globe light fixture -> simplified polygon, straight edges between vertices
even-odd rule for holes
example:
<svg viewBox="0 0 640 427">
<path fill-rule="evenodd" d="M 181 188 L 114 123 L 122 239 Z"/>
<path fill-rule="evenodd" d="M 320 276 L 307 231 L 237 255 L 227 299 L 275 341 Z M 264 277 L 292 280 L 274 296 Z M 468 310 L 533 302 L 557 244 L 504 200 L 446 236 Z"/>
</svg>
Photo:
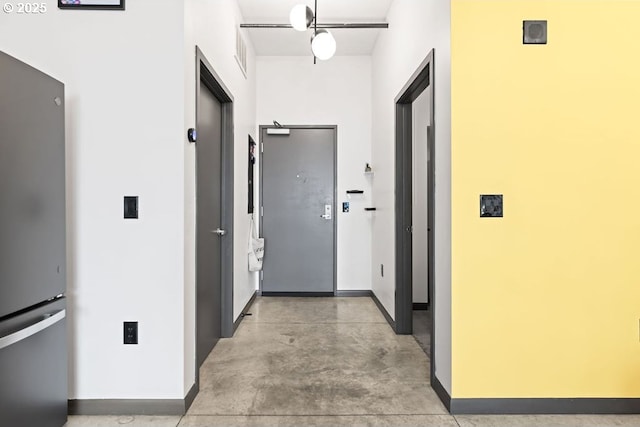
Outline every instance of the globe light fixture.
<svg viewBox="0 0 640 427">
<path fill-rule="evenodd" d="M 290 13 L 290 22 L 294 29 L 298 31 L 306 31 L 310 26 L 313 21 L 314 16 L 313 12 L 310 7 L 303 4 L 300 4 L 293 7 Z"/>
<path fill-rule="evenodd" d="M 315 57 L 321 60 L 327 60 L 334 56 L 336 49 L 336 42 L 332 34 L 328 30 L 321 29 L 316 32 L 312 38 L 311 44 L 311 48 L 313 53 Z"/>
<path fill-rule="evenodd" d="M 313 61 L 315 65 L 318 59 L 323 60 L 327 60 L 331 58 L 335 55 L 337 47 L 335 37 L 326 29 L 385 29 L 389 28 L 389 24 L 385 22 L 378 22 L 368 23 L 362 22 L 348 23 L 318 23 L 318 0 L 314 0 L 314 9 L 302 3 L 294 6 L 290 12 L 290 24 L 278 23 L 258 23 L 252 24 L 244 23 L 240 24 L 240 28 L 280 29 L 285 28 L 293 28 L 298 31 L 303 32 L 311 28 L 313 33 L 311 40 L 311 50 L 314 56 Z"/>
</svg>

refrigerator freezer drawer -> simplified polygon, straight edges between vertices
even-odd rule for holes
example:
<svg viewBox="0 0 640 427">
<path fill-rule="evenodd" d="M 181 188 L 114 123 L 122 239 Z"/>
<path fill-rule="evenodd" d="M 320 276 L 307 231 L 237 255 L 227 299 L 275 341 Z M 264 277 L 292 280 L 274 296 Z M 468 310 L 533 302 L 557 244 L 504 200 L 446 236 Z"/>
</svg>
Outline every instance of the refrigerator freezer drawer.
<svg viewBox="0 0 640 427">
<path fill-rule="evenodd" d="M 62 427 L 67 421 L 67 397 L 66 320 L 63 300 L 23 315 L 20 317 L 30 317 L 25 328 L 13 332 L 0 338 L 0 426 L 19 426 Z"/>
<path fill-rule="evenodd" d="M 48 328 L 66 317 L 66 310 L 61 310 L 56 313 L 48 316 L 26 328 L 13 333 L 7 336 L 0 338 L 0 350 L 9 346 L 14 345 Z"/>
</svg>

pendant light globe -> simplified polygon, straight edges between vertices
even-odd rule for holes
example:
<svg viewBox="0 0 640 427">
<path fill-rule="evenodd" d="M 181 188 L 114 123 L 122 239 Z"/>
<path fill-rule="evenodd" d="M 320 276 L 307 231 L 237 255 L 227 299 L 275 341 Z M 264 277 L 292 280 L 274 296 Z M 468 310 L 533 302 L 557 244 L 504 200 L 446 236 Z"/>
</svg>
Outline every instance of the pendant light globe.
<svg viewBox="0 0 640 427">
<path fill-rule="evenodd" d="M 326 30 L 322 29 L 317 31 L 313 37 L 312 36 L 311 46 L 314 56 L 321 60 L 327 60 L 334 56 L 337 47 L 336 42 L 332 34 Z"/>
<path fill-rule="evenodd" d="M 298 4 L 291 9 L 290 16 L 290 22 L 293 28 L 298 31 L 306 31 L 310 26 L 313 20 L 313 12 L 310 7 L 303 4 Z"/>
</svg>

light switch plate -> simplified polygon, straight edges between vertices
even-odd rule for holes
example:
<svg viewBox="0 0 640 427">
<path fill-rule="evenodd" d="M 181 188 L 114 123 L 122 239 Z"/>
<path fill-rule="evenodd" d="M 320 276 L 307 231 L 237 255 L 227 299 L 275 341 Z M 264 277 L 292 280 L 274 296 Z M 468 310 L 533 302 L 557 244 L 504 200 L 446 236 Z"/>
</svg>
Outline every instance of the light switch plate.
<svg viewBox="0 0 640 427">
<path fill-rule="evenodd" d="M 138 219 L 138 196 L 124 196 L 124 219 Z"/>
</svg>

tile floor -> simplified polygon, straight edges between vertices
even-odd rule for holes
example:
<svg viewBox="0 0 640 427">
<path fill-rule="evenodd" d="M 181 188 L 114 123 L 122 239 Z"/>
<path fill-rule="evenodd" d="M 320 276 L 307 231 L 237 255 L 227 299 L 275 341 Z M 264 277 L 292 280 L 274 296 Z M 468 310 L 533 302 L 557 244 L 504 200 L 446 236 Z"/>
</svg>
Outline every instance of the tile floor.
<svg viewBox="0 0 640 427">
<path fill-rule="evenodd" d="M 551 427 L 640 426 L 640 416 L 450 416 L 429 385 L 428 359 L 414 337 L 395 335 L 370 298 L 259 298 L 251 309 L 253 316 L 247 316 L 232 339 L 221 339 L 201 368 L 200 391 L 186 417 L 96 417 L 78 416 L 70 417 L 66 427 L 127 427 L 304 426 L 380 426 L 503 427 Z"/>
</svg>

